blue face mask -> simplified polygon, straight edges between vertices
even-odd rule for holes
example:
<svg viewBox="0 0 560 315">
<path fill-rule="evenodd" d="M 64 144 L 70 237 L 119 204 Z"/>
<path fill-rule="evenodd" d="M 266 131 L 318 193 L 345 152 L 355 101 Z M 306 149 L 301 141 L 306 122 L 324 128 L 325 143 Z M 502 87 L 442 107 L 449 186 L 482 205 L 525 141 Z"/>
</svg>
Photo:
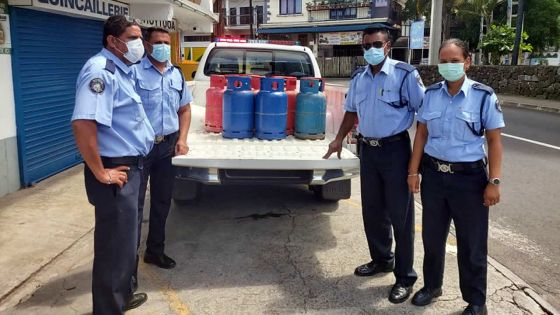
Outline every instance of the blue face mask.
<svg viewBox="0 0 560 315">
<path fill-rule="evenodd" d="M 446 81 L 450 82 L 454 82 L 458 81 L 465 75 L 464 68 L 464 63 L 441 63 L 439 64 L 438 65 L 438 70 L 439 72 Z"/>
<path fill-rule="evenodd" d="M 151 54 L 151 56 L 155 59 L 160 62 L 165 62 L 169 60 L 170 58 L 170 45 L 164 44 L 157 44 L 153 45 L 153 50 Z"/>
<path fill-rule="evenodd" d="M 383 48 L 378 48 L 372 47 L 364 52 L 364 57 L 368 64 L 373 65 L 377 65 L 381 63 L 385 58 L 385 53 Z"/>
</svg>

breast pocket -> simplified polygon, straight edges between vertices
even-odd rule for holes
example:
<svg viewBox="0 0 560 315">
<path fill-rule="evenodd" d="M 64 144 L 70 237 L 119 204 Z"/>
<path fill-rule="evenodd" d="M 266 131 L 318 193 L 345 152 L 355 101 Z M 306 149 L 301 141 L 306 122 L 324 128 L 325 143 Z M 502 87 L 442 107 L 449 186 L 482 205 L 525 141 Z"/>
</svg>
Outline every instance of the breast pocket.
<svg viewBox="0 0 560 315">
<path fill-rule="evenodd" d="M 456 118 L 456 124 L 454 131 L 456 138 L 462 140 L 467 141 L 471 141 L 479 137 L 472 131 L 479 132 L 481 127 L 480 117 L 480 113 L 458 110 L 455 116 Z"/>
<path fill-rule="evenodd" d="M 402 107 L 400 103 L 400 96 L 398 93 L 392 92 L 386 92 L 382 95 L 377 98 L 381 106 L 388 106 L 397 109 L 403 108 Z"/>
<path fill-rule="evenodd" d="M 141 98 L 143 105 L 147 107 L 153 107 L 161 102 L 161 90 L 159 82 L 155 81 L 138 81 L 138 93 Z"/>
<path fill-rule="evenodd" d="M 443 130 L 441 115 L 442 117 L 442 112 L 440 111 L 433 111 L 429 112 L 424 112 L 421 116 L 423 120 L 425 120 L 427 125 L 429 136 L 434 138 L 438 138 L 442 136 L 442 128 Z"/>
</svg>

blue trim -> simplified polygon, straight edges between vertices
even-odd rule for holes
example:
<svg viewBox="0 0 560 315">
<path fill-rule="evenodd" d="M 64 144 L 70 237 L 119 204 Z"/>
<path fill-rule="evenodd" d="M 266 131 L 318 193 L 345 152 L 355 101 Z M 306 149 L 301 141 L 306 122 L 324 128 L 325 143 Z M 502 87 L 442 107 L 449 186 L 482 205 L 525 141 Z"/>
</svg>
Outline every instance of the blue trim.
<svg viewBox="0 0 560 315">
<path fill-rule="evenodd" d="M 275 34 L 298 33 L 317 33 L 328 32 L 351 31 L 362 31 L 373 23 L 368 23 L 366 24 L 340 25 L 336 26 L 316 26 L 294 27 L 270 28 L 259 28 L 258 31 L 259 34 Z"/>
</svg>

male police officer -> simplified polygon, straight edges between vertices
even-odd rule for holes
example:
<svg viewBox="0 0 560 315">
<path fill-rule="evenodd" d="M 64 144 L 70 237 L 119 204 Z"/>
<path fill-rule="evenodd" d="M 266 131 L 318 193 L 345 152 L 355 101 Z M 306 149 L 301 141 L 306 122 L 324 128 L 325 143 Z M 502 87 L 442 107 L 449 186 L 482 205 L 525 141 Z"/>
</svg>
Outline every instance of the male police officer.
<svg viewBox="0 0 560 315">
<path fill-rule="evenodd" d="M 190 124 L 191 116 L 190 104 L 192 97 L 185 83 L 181 70 L 173 66 L 170 61 L 170 35 L 165 29 L 157 28 L 149 28 L 146 33 L 145 46 L 148 53 L 139 65 L 134 66 L 134 71 L 137 81 L 136 85 L 137 91 L 142 99 L 142 103 L 155 133 L 155 144 L 144 164 L 144 179 L 141 185 L 138 206 L 139 219 L 138 224 L 139 240 L 143 213 L 144 202 L 148 178 L 150 182 L 150 211 L 149 230 L 144 258 L 144 262 L 154 264 L 161 268 L 170 269 L 175 267 L 176 262 L 164 253 L 165 227 L 167 217 L 170 209 L 174 177 L 174 170 L 171 160 L 174 155 L 180 155 L 188 153 L 187 135 Z"/>
<path fill-rule="evenodd" d="M 93 297 L 93 314 L 122 314 L 126 310 L 138 307 L 147 300 L 147 295 L 143 293 L 133 294 L 130 281 L 134 271 L 137 248 L 138 196 L 142 177 L 141 170 L 144 156 L 148 154 L 153 144 L 154 132 L 145 114 L 139 95 L 135 92 L 133 75 L 129 65 L 139 61 L 144 53 L 140 27 L 123 16 L 112 16 L 105 22 L 103 36 L 104 49 L 85 63 L 78 77 L 75 108 L 72 119 L 72 124 L 77 145 L 85 161 L 85 185 L 89 201 L 95 208 L 94 256 L 92 289 Z"/>
<path fill-rule="evenodd" d="M 364 31 L 363 42 L 364 56 L 369 65 L 359 69 L 353 74 L 345 105 L 345 115 L 337 136 L 331 143 L 325 158 L 336 152 L 340 155 L 343 140 L 359 118 L 361 174 L 361 194 L 364 225 L 372 261 L 356 268 L 355 272 L 356 276 L 371 276 L 378 273 L 394 271 L 396 282 L 389 295 L 389 300 L 394 303 L 400 303 L 406 300 L 410 295 L 417 276 L 413 268 L 414 217 L 413 198 L 407 186 L 407 170 L 411 152 L 410 140 L 407 130 L 411 125 L 424 95 L 424 88 L 419 75 L 415 68 L 407 64 L 393 60 L 387 56 L 391 45 L 389 27 L 383 24 L 375 24 Z M 392 228 L 396 242 L 395 254 L 391 252 L 392 240 Z"/>
</svg>

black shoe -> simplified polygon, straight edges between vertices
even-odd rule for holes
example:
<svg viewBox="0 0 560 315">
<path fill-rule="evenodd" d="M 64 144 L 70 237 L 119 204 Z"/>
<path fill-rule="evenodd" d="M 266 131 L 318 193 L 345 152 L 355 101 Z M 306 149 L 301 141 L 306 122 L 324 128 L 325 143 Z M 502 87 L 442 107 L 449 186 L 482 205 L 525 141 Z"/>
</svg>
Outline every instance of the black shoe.
<svg viewBox="0 0 560 315">
<path fill-rule="evenodd" d="M 434 289 L 436 290 L 431 290 L 425 287 L 421 289 L 413 296 L 412 303 L 413 304 L 417 306 L 425 306 L 431 303 L 434 298 L 442 295 L 442 289 L 440 288 Z"/>
<path fill-rule="evenodd" d="M 379 273 L 385 273 L 392 272 L 394 269 L 394 261 L 390 262 L 391 263 L 382 264 L 376 263 L 372 261 L 372 262 L 359 266 L 355 269 L 354 274 L 357 276 L 372 276 Z"/>
<path fill-rule="evenodd" d="M 406 286 L 402 284 L 398 283 L 396 283 L 392 288 L 389 297 L 389 301 L 392 303 L 396 304 L 401 303 L 407 300 L 411 294 L 412 292 L 412 286 Z"/>
<path fill-rule="evenodd" d="M 462 314 L 463 315 L 487 315 L 487 310 L 486 305 L 478 306 L 479 305 L 469 304 L 465 309 Z"/>
<path fill-rule="evenodd" d="M 146 293 L 137 293 L 132 295 L 132 296 L 125 306 L 124 310 L 126 311 L 137 308 L 147 301 L 148 297 Z"/>
<path fill-rule="evenodd" d="M 153 255 L 146 252 L 144 256 L 144 262 L 149 264 L 153 264 L 161 268 L 166 269 L 172 269 L 176 266 L 176 262 L 165 254 L 157 255 Z"/>
</svg>

